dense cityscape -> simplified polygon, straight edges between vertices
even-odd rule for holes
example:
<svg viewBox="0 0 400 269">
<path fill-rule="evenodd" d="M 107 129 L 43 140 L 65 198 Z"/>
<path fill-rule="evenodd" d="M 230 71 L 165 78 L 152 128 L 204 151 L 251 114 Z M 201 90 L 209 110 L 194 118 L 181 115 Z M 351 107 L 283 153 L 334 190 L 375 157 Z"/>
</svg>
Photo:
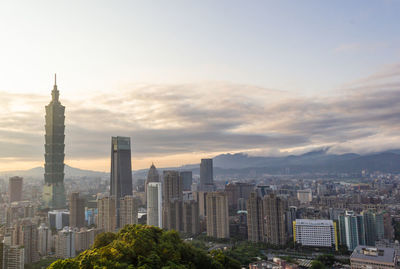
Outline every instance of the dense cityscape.
<svg viewBox="0 0 400 269">
<path fill-rule="evenodd" d="M 145 178 L 133 177 L 130 137 L 111 137 L 110 174 L 96 177 L 80 176 L 64 180 L 64 168 L 65 108 L 58 99 L 60 94 L 55 80 L 50 103 L 46 106 L 45 127 L 45 150 L 44 181 L 27 180 L 17 175 L 2 179 L 1 208 L 0 212 L 2 268 L 39 268 L 56 260 L 74 258 L 95 244 L 96 237 L 105 233 L 114 233 L 128 225 L 149 225 L 169 231 L 175 230 L 184 241 L 208 252 L 217 250 L 225 253 L 243 268 L 320 268 L 330 266 L 336 268 L 361 268 L 366 264 L 375 264 L 381 268 L 397 268 L 400 264 L 397 254 L 400 249 L 400 206 L 398 202 L 400 192 L 399 175 L 364 169 L 355 174 L 312 174 L 250 175 L 232 179 L 222 176 L 215 180 L 213 159 L 202 159 L 198 169 L 179 168 L 158 170 L 154 163 L 145 172 Z M 319 158 L 317 153 L 309 153 L 309 158 Z"/>
<path fill-rule="evenodd" d="M 279 1 L 265 0 L 140 1 L 136 0 L 39 0 L 1 0 L 0 6 L 0 269 L 400 269 L 400 0 Z"/>
</svg>

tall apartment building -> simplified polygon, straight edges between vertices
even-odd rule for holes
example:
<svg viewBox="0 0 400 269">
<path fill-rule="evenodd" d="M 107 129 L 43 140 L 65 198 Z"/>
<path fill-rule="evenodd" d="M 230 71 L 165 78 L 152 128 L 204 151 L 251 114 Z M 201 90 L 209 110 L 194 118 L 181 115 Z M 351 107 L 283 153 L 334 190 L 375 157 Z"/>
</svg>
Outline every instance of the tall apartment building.
<svg viewBox="0 0 400 269">
<path fill-rule="evenodd" d="M 264 242 L 264 224 L 263 205 L 262 198 L 258 194 L 258 192 L 252 192 L 247 202 L 247 214 L 248 236 L 248 240 L 254 242 Z"/>
<path fill-rule="evenodd" d="M 338 251 L 338 239 L 336 225 L 332 220 L 321 220 L 301 219 L 297 219 L 293 224 L 294 243 L 295 242 L 303 246 L 318 247 L 333 247 Z"/>
<path fill-rule="evenodd" d="M 182 212 L 183 188 L 183 184 L 182 179 L 178 171 L 164 171 L 163 176 L 163 227 L 169 230 L 173 229 L 179 231 L 181 226 L 180 224 L 181 222 Z"/>
<path fill-rule="evenodd" d="M 53 239 L 52 236 L 51 230 L 43 223 L 39 226 L 38 231 L 38 249 L 39 253 L 41 256 L 45 256 L 49 254 L 51 252 L 52 240 Z"/>
<path fill-rule="evenodd" d="M 58 233 L 55 240 L 55 244 L 56 256 L 60 258 L 70 258 L 75 257 L 76 254 L 75 249 L 75 233 L 73 229 L 69 227 L 64 227 L 64 229 L 58 232 Z"/>
<path fill-rule="evenodd" d="M 294 222 L 297 218 L 297 207 L 291 205 L 286 213 L 286 229 L 289 237 L 292 238 L 294 237 L 293 228 L 293 220 Z"/>
<path fill-rule="evenodd" d="M 206 215 L 206 200 L 207 192 L 200 191 L 196 191 L 194 197 L 197 202 L 198 202 L 199 206 L 199 214 L 200 218 L 204 218 Z"/>
<path fill-rule="evenodd" d="M 163 227 L 162 220 L 162 186 L 161 182 L 150 182 L 147 186 L 147 225 L 157 226 L 157 227 L 161 228 Z"/>
<path fill-rule="evenodd" d="M 137 197 L 131 196 L 125 196 L 120 199 L 120 226 L 122 229 L 125 225 L 130 224 L 137 224 L 138 222 L 138 210 L 139 200 Z"/>
<path fill-rule="evenodd" d="M 69 206 L 70 210 L 69 221 L 69 226 L 71 227 L 75 227 L 80 228 L 85 226 L 85 199 L 82 197 L 80 197 L 78 192 L 74 192 L 70 194 L 69 199 Z"/>
<path fill-rule="evenodd" d="M 229 225 L 228 202 L 228 198 L 226 193 L 222 192 L 212 192 L 207 194 L 206 198 L 207 216 L 207 235 L 212 237 L 221 238 L 229 238 Z"/>
<path fill-rule="evenodd" d="M 81 228 L 81 229 L 74 232 L 75 240 L 74 239 L 75 246 L 75 250 L 76 252 L 80 252 L 88 249 L 92 246 L 97 235 L 103 232 L 104 232 L 104 230 L 99 228 L 91 229 Z"/>
<path fill-rule="evenodd" d="M 33 224 L 30 220 L 23 220 L 15 225 L 13 233 L 12 240 L 13 245 L 19 245 L 24 247 L 24 260 L 25 264 L 39 262 L 38 242 L 38 232 L 37 225 Z"/>
<path fill-rule="evenodd" d="M 10 203 L 12 202 L 21 201 L 22 199 L 23 183 L 23 179 L 24 178 L 15 176 L 16 177 L 10 177 L 9 180 L 9 186 L 8 190 L 9 194 L 9 199 Z"/>
<path fill-rule="evenodd" d="M 197 202 L 193 200 L 188 200 L 183 202 L 182 216 L 183 222 L 183 226 L 182 230 L 185 234 L 192 235 L 197 235 L 200 231 L 199 210 L 198 202 Z"/>
<path fill-rule="evenodd" d="M 17 245 L 12 245 L 11 242 L 11 237 L 6 235 L 0 244 L 0 249 L 2 249 L 2 253 L 1 257 L 2 263 L 0 264 L 1 268 L 8 269 L 23 269 L 24 267 L 24 254 L 25 252 L 24 247 Z"/>
<path fill-rule="evenodd" d="M 114 196 L 108 196 L 110 197 L 106 197 L 99 199 L 98 198 L 97 205 L 98 210 L 97 221 L 97 227 L 101 229 L 104 229 L 105 232 L 115 232 L 115 231 L 117 227 L 117 222 L 116 201 L 116 197 Z"/>
<path fill-rule="evenodd" d="M 275 245 L 286 245 L 288 238 L 286 231 L 285 216 L 287 209 L 287 201 L 284 199 L 275 195 L 276 194 L 271 194 L 263 197 L 263 207 L 265 222 L 265 226 L 264 230 L 265 234 L 265 241 L 270 244 Z"/>
<path fill-rule="evenodd" d="M 129 137 L 121 137 L 112 137 L 111 146 L 111 162 L 110 185 L 110 196 L 114 196 L 116 201 L 117 227 L 119 227 L 119 202 L 122 197 L 133 194 L 132 180 L 131 157 L 131 145 Z"/>
</svg>

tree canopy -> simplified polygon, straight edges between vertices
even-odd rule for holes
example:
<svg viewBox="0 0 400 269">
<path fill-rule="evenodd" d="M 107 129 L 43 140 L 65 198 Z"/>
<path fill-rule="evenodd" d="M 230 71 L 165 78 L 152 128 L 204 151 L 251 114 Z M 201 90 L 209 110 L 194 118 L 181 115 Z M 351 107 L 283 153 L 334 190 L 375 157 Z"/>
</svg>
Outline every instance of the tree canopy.
<svg viewBox="0 0 400 269">
<path fill-rule="evenodd" d="M 59 260 L 50 265 L 48 269 L 68 269 L 110 268 L 123 269 L 121 268 L 135 269 L 183 269 L 187 268 L 194 269 L 198 268 L 219 269 L 227 268 L 232 269 L 240 268 L 239 262 L 227 256 L 221 251 L 215 251 L 209 254 L 183 241 L 175 231 L 165 231 L 156 227 L 143 225 L 127 225 L 116 234 L 110 233 L 103 233 L 97 237 L 92 248 L 83 252 L 76 257 L 71 259 Z"/>
</svg>

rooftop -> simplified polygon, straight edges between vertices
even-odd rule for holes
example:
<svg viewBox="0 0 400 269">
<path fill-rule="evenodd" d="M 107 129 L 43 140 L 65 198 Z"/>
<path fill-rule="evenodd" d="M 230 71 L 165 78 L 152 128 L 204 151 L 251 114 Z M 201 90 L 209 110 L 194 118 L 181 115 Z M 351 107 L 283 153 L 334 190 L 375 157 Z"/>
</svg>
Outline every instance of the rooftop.
<svg viewBox="0 0 400 269">
<path fill-rule="evenodd" d="M 353 259 L 362 259 L 369 260 L 377 262 L 384 262 L 389 263 L 394 262 L 395 258 L 395 249 L 393 248 L 388 248 L 384 247 L 374 248 L 360 245 L 356 247 L 356 248 L 353 252 L 350 258 Z"/>
<path fill-rule="evenodd" d="M 296 225 L 318 225 L 331 226 L 333 225 L 333 221 L 332 220 L 316 219 L 318 220 L 310 219 L 296 219 Z"/>
</svg>

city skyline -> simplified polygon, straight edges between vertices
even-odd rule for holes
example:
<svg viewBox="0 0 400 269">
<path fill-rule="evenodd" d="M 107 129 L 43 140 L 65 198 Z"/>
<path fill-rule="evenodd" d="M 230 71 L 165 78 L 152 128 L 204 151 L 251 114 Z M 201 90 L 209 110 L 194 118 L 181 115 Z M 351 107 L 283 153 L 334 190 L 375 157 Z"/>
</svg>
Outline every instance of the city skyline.
<svg viewBox="0 0 400 269">
<path fill-rule="evenodd" d="M 0 13 L 6 35 L 0 38 L 3 45 L 0 55 L 4 60 L 0 64 L 1 74 L 0 127 L 0 171 L 27 169 L 43 165 L 42 149 L 43 139 L 43 107 L 47 102 L 52 73 L 58 72 L 62 103 L 66 106 L 66 164 L 75 167 L 100 171 L 109 171 L 108 140 L 113 136 L 127 136 L 132 138 L 132 166 L 134 170 L 149 167 L 153 161 L 159 167 L 171 167 L 192 163 L 224 153 L 244 152 L 254 155 L 271 156 L 301 153 L 326 146 L 334 153 L 364 153 L 381 151 L 400 147 L 398 131 L 400 78 L 400 45 L 397 12 L 400 6 L 396 1 L 385 1 L 379 4 L 364 0 L 362 5 L 340 1 L 323 5 L 316 1 L 305 3 L 255 1 L 253 5 L 244 5 L 239 2 L 231 3 L 226 13 L 224 1 L 186 4 L 178 1 L 169 5 L 121 1 L 119 5 L 97 1 L 93 13 L 91 3 L 78 3 L 74 6 L 62 1 L 55 3 L 45 1 L 40 4 L 4 2 L 0 4 Z M 103 20 L 105 10 L 115 10 L 109 20 Z M 73 11 L 76 18 L 73 23 L 67 18 Z M 150 22 L 147 17 L 157 16 L 158 20 Z M 10 16 L 12 10 L 18 10 L 18 16 Z M 137 16 L 131 16 L 126 10 L 133 10 Z M 30 39 L 32 46 L 24 46 Z M 44 11 L 41 17 L 35 11 Z M 184 24 L 193 31 L 183 29 Z"/>
</svg>

